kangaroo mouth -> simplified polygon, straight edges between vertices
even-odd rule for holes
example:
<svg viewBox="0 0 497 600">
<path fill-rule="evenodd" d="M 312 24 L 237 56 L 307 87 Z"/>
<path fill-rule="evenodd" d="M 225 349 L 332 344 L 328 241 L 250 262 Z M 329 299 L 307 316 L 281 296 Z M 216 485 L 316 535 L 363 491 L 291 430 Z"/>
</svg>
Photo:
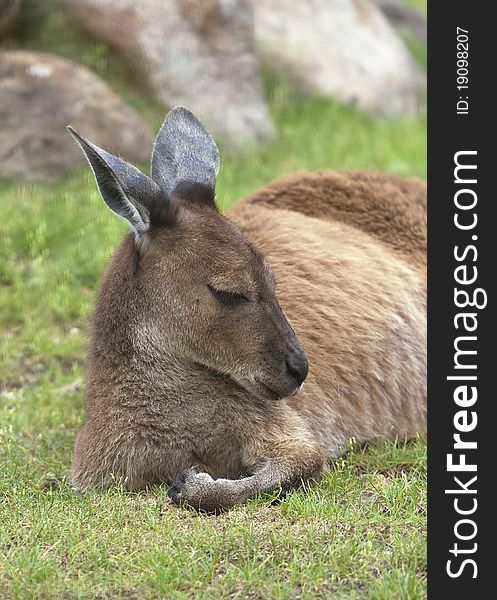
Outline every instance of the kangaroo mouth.
<svg viewBox="0 0 497 600">
<path fill-rule="evenodd" d="M 302 386 L 299 386 L 294 389 L 277 389 L 268 383 L 259 376 L 255 375 L 256 376 L 242 377 L 232 377 L 236 383 L 249 393 L 260 399 L 275 401 L 283 399 L 283 398 L 292 396 L 299 392 Z"/>
<path fill-rule="evenodd" d="M 267 400 L 276 401 L 284 398 L 293 396 L 299 392 L 303 384 L 291 389 L 275 389 L 272 384 L 267 383 L 260 374 L 252 375 L 247 375 L 239 373 L 232 373 L 220 371 L 209 366 L 198 363 L 199 365 L 220 376 L 235 383 L 246 392 L 260 400 Z"/>
<path fill-rule="evenodd" d="M 292 397 L 300 392 L 304 384 L 303 382 L 299 385 L 289 390 L 283 391 L 277 391 L 266 383 L 260 379 L 256 377 L 254 381 L 269 399 L 275 400 L 279 400 L 288 397 Z"/>
<path fill-rule="evenodd" d="M 254 381 L 256 385 L 260 387 L 266 396 L 273 400 L 278 400 L 284 397 L 284 396 L 277 392 L 272 388 L 268 385 L 259 379 L 255 377 L 254 376 Z"/>
</svg>

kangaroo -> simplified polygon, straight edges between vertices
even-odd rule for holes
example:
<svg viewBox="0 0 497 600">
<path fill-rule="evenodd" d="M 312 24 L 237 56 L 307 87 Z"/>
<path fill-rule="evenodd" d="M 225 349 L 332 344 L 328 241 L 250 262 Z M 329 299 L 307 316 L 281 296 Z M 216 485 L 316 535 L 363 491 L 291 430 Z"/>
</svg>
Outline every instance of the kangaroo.
<svg viewBox="0 0 497 600">
<path fill-rule="evenodd" d="M 426 428 L 425 187 L 421 182 L 373 172 L 303 173 L 281 180 L 237 203 L 226 218 L 215 205 L 215 183 L 221 160 L 214 139 L 190 111 L 179 106 L 168 113 L 154 143 L 150 176 L 88 141 L 69 127 L 87 157 L 102 197 L 112 211 L 129 222 L 131 229 L 113 256 L 101 282 L 94 311 L 86 377 L 86 420 L 77 435 L 71 477 L 76 490 L 104 489 L 118 481 L 131 491 L 166 482 L 172 502 L 210 511 L 227 509 L 267 490 L 284 491 L 319 478 L 327 462 L 343 453 L 352 437 L 360 444 L 391 438 L 408 439 Z"/>
</svg>

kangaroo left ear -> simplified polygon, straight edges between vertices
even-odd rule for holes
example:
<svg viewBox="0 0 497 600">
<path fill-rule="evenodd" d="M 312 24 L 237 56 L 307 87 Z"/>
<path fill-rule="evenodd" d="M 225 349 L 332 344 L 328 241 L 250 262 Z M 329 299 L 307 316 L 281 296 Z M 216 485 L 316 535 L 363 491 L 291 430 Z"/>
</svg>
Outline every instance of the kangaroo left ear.
<svg viewBox="0 0 497 600">
<path fill-rule="evenodd" d="M 177 204 L 150 178 L 132 165 L 98 147 L 84 138 L 69 125 L 67 128 L 83 150 L 94 174 L 101 196 L 109 208 L 117 215 L 127 220 L 135 232 L 138 241 L 152 226 L 165 226 L 174 224 L 178 210 Z"/>
<path fill-rule="evenodd" d="M 152 178 L 171 195 L 175 193 L 181 196 L 186 200 L 215 207 L 214 201 L 216 178 L 220 164 L 220 159 L 218 150 L 214 140 L 202 123 L 188 109 L 181 107 L 176 107 L 169 112 L 156 138 L 152 154 L 151 169 Z"/>
</svg>

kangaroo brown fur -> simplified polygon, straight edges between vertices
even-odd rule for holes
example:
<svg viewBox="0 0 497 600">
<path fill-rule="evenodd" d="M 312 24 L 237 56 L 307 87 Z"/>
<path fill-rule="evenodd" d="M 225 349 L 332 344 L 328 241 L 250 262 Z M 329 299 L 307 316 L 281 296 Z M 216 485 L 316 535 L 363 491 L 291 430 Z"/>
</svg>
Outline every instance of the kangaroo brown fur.
<svg viewBox="0 0 497 600">
<path fill-rule="evenodd" d="M 320 476 L 327 460 L 341 455 L 352 437 L 359 443 L 395 438 L 408 439 L 426 428 L 425 184 L 375 172 L 302 173 L 277 182 L 239 202 L 226 218 L 217 211 L 213 199 L 215 176 L 219 164 L 213 140 L 190 112 L 180 108 L 172 110 L 157 138 L 152 161 L 152 179 L 76 135 L 89 160 L 105 201 L 134 227 L 114 255 L 101 282 L 95 308 L 86 379 L 87 416 L 76 441 L 72 471 L 73 486 L 82 491 L 121 482 L 131 490 L 162 482 L 173 483 L 169 493 L 173 501 L 209 510 L 228 508 L 262 491 L 295 486 Z"/>
</svg>

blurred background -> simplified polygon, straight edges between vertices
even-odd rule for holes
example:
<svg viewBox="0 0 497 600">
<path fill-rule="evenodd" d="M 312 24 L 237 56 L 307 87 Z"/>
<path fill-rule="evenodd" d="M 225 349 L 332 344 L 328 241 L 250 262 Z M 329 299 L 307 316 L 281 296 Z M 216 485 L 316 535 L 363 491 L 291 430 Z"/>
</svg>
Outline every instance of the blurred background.
<svg viewBox="0 0 497 600">
<path fill-rule="evenodd" d="M 67 451 L 82 414 L 72 409 L 82 403 L 80 388 L 90 312 L 97 282 L 106 261 L 127 226 L 105 209 L 80 151 L 64 128 L 69 123 L 97 144 L 137 164 L 146 171 L 154 136 L 168 109 L 179 103 L 193 110 L 209 127 L 221 148 L 222 163 L 217 190 L 218 203 L 225 208 L 250 191 L 286 173 L 301 169 L 373 168 L 405 175 L 426 176 L 425 66 L 426 62 L 426 0 L 0 0 L 0 311 L 1 335 L 0 390 L 3 415 L 14 431 L 22 431 L 23 446 L 42 432 L 60 446 L 61 454 L 52 451 L 50 460 L 67 462 Z"/>
</svg>

